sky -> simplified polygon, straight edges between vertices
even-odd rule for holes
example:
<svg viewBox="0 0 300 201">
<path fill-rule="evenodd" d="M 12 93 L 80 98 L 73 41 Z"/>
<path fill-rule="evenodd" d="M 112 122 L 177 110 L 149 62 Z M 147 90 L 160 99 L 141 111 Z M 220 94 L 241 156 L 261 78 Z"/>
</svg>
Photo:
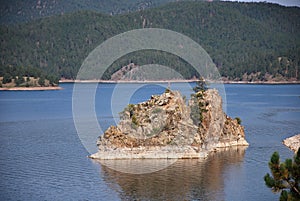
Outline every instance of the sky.
<svg viewBox="0 0 300 201">
<path fill-rule="evenodd" d="M 267 2 L 274 3 L 286 6 L 296 6 L 300 7 L 300 0 L 237 0 L 240 2 Z M 225 0 L 228 1 L 238 1 L 236 0 Z"/>
</svg>

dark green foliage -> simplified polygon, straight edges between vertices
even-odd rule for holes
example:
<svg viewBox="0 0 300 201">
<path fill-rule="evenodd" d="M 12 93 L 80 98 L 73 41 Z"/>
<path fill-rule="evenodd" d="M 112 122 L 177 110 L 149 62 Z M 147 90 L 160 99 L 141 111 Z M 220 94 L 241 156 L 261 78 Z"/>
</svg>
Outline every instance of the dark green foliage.
<svg viewBox="0 0 300 201">
<path fill-rule="evenodd" d="M 279 152 L 274 152 L 269 163 L 269 167 L 271 171 L 272 176 L 268 173 L 267 173 L 264 178 L 266 186 L 272 189 L 272 191 L 277 192 L 281 192 L 280 199 L 280 201 L 293 201 L 300 200 L 300 147 L 297 153 L 296 153 L 294 157 L 294 161 L 291 159 L 287 159 L 284 163 L 280 163 L 280 157 L 278 153 Z"/>
<path fill-rule="evenodd" d="M 195 93 L 191 95 L 192 100 L 194 103 L 191 107 L 191 112 L 190 116 L 193 121 L 193 122 L 195 125 L 199 125 L 203 120 L 203 112 L 206 112 L 205 106 L 207 105 L 204 103 L 204 99 L 203 97 L 205 92 L 208 88 L 208 87 L 205 81 L 201 76 L 200 78 L 197 82 L 196 80 L 196 85 L 193 89 Z"/>
<path fill-rule="evenodd" d="M 12 80 L 11 75 L 7 73 L 5 73 L 3 77 L 2 84 L 10 83 Z"/>
<path fill-rule="evenodd" d="M 165 93 L 170 93 L 171 89 L 170 91 L 169 87 L 165 89 Z"/>
<path fill-rule="evenodd" d="M 126 108 L 125 108 L 123 112 L 120 113 L 120 118 L 122 119 L 126 119 L 128 118 L 128 114 L 127 116 L 126 113 L 129 112 L 129 118 L 131 119 L 131 124 L 132 128 L 136 129 L 139 125 L 139 123 L 137 119 L 136 114 L 134 112 L 135 108 L 133 107 L 136 105 L 132 104 L 128 104 Z"/>
<path fill-rule="evenodd" d="M 16 85 L 17 86 L 28 85 L 29 87 L 30 77 L 32 77 L 37 78 L 42 77 L 41 84 L 45 85 L 44 84 L 45 79 L 49 80 L 50 85 L 54 86 L 58 85 L 59 79 L 59 77 L 55 75 L 51 74 L 45 74 L 42 70 L 37 68 L 20 66 L 21 67 L 10 66 L 12 65 L 5 67 L 0 65 L 0 77 L 3 76 L 3 80 L 2 84 L 11 83 L 13 77 Z M 23 78 L 26 77 L 25 79 Z"/>
<path fill-rule="evenodd" d="M 38 81 L 38 84 L 41 86 L 45 86 L 45 78 L 44 77 L 40 77 Z"/>
<path fill-rule="evenodd" d="M 154 50 L 143 50 L 131 53 L 130 53 L 122 57 L 114 62 L 107 71 L 103 74 L 103 79 L 110 79 L 111 74 L 115 72 L 121 68 L 119 67 L 125 66 L 130 63 L 133 63 L 140 66 L 148 64 L 159 64 L 165 66 L 167 66 L 173 69 L 185 78 L 188 79 L 199 76 L 195 69 L 189 64 L 181 58 L 175 55 L 166 52 Z"/>
<path fill-rule="evenodd" d="M 208 89 L 207 85 L 204 79 L 203 78 L 202 76 L 197 82 L 196 80 L 196 85 L 193 89 L 196 94 L 199 92 L 204 92 L 205 91 Z M 201 94 L 199 93 L 199 95 L 202 95 L 202 93 Z"/>
<path fill-rule="evenodd" d="M 128 104 L 127 109 L 125 110 L 129 111 L 130 115 L 130 117 L 131 119 L 134 114 L 134 104 Z"/>
<path fill-rule="evenodd" d="M 53 86 L 57 85 L 59 83 L 59 79 L 58 76 L 50 75 L 49 74 L 46 78 L 49 80 L 49 84 Z"/>
<path fill-rule="evenodd" d="M 193 103 L 191 106 L 191 112 L 190 116 L 193 121 L 194 124 L 199 126 L 202 122 L 204 117 L 203 118 L 203 113 L 207 112 L 207 110 L 205 109 L 208 103 L 206 103 L 204 102 L 203 93 L 205 93 L 204 91 L 200 91 L 196 93 L 191 95 L 191 96 Z"/>
<path fill-rule="evenodd" d="M 16 86 L 20 86 L 21 84 L 25 82 L 25 81 L 22 75 L 19 76 L 18 75 L 15 79 L 15 82 Z"/>
<path fill-rule="evenodd" d="M 132 122 L 131 125 L 135 130 L 139 125 L 139 121 L 138 123 L 137 118 L 135 114 L 133 114 L 131 118 Z"/>
<path fill-rule="evenodd" d="M 266 73 L 279 77 L 299 79 L 300 49 L 300 8 L 288 8 L 272 4 L 260 3 L 206 2 L 177 2 L 161 7 L 122 15 L 110 16 L 88 11 L 82 11 L 40 19 L 30 23 L 6 26 L 0 26 L 1 61 L 0 68 L 21 68 L 21 66 L 34 66 L 46 74 L 53 74 L 58 77 L 75 78 L 83 61 L 93 49 L 107 39 L 117 34 L 134 29 L 142 28 L 145 19 L 145 28 L 166 28 L 187 35 L 200 44 L 209 54 L 222 75 L 232 79 L 241 80 L 244 73 L 261 73 L 252 79 L 266 80 Z M 145 50 L 122 57 L 111 66 L 102 78 L 109 79 L 112 73 L 131 62 L 141 65 L 155 63 L 172 67 L 186 78 L 191 78 L 199 75 L 183 60 L 173 55 L 157 51 Z M 19 75 L 9 74 L 14 77 Z M 5 74 L 0 72 L 0 76 Z M 127 1 L 120 1 L 126 3 Z"/>
<path fill-rule="evenodd" d="M 280 201 L 284 201 L 288 200 L 288 192 L 285 190 L 284 189 L 281 193 L 280 197 Z"/>
<path fill-rule="evenodd" d="M 119 114 L 121 119 L 123 119 L 132 118 L 134 114 L 134 104 L 128 104 L 126 108 L 125 107 L 124 111 L 120 112 Z M 129 112 L 129 117 L 128 115 Z"/>
<path fill-rule="evenodd" d="M 234 118 L 236 119 L 239 125 L 241 125 L 242 121 L 239 117 Z"/>
<path fill-rule="evenodd" d="M 203 118 L 198 105 L 197 103 L 198 99 L 194 97 L 192 97 L 192 98 L 194 102 L 194 103 L 191 107 L 191 112 L 190 116 L 193 121 L 193 122 L 195 125 L 199 125 L 202 120 L 202 118 Z"/>
<path fill-rule="evenodd" d="M 35 19 L 47 16 L 56 15 L 63 13 L 68 13 L 81 10 L 88 10 L 115 15 L 115 14 L 126 13 L 138 10 L 150 8 L 170 2 L 179 1 L 177 0 L 117 0 L 75 0 L 61 0 L 57 1 L 49 0 L 43 0 L 42 4 L 38 4 L 36 0 L 28 0 L 24 1 L 16 0 L 11 0 L 7 1 L 1 1 L 0 13 L 1 13 L 0 23 L 16 23 L 26 21 L 31 21 Z M 41 6 L 43 7 L 41 10 Z M 21 15 L 18 13 L 22 13 Z"/>
</svg>

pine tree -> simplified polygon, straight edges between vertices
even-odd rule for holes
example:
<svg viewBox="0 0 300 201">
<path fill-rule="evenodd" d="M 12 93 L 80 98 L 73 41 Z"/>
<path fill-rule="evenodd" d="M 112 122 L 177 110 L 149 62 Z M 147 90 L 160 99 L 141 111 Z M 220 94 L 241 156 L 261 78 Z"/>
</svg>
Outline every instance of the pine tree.
<svg viewBox="0 0 300 201">
<path fill-rule="evenodd" d="M 41 86 L 45 86 L 45 78 L 44 77 L 40 77 L 38 80 L 38 84 Z"/>
<path fill-rule="evenodd" d="M 265 184 L 270 188 L 271 188 L 273 192 L 281 192 L 280 199 L 280 201 L 295 201 L 300 200 L 300 147 L 294 157 L 294 161 L 291 159 L 287 159 L 284 163 L 280 163 L 280 157 L 278 153 L 279 152 L 274 152 L 269 163 L 269 167 L 271 171 L 272 176 L 268 173 L 264 176 Z"/>
<path fill-rule="evenodd" d="M 201 78 L 196 82 L 196 85 L 193 89 L 195 93 L 197 93 L 201 91 L 203 92 L 207 90 L 208 88 L 208 87 L 203 77 L 199 77 Z"/>
<path fill-rule="evenodd" d="M 12 80 L 11 75 L 7 73 L 5 73 L 3 77 L 2 84 L 10 83 Z"/>
<path fill-rule="evenodd" d="M 20 76 L 15 77 L 15 82 L 16 86 L 19 86 L 24 83 L 24 79 L 22 75 L 18 75 Z"/>
<path fill-rule="evenodd" d="M 208 87 L 203 77 L 199 77 L 201 78 L 196 82 L 196 86 L 193 89 L 195 93 L 193 94 L 191 94 L 191 99 L 192 99 L 194 103 L 191 107 L 191 111 L 190 116 L 193 121 L 194 124 L 199 126 L 203 120 L 203 112 L 206 112 L 205 105 L 203 102 L 203 100 L 204 92 L 207 91 Z"/>
</svg>

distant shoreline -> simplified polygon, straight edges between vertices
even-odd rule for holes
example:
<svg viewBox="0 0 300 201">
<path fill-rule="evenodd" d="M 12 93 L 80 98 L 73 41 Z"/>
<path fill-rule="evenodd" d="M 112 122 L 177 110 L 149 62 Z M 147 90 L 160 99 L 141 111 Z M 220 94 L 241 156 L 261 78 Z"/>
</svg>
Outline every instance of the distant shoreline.
<svg viewBox="0 0 300 201">
<path fill-rule="evenodd" d="M 223 81 L 223 84 L 243 84 L 260 85 L 285 85 L 296 84 L 300 84 L 300 81 L 280 81 L 276 82 L 272 81 L 267 82 L 259 81 L 250 82 L 248 81 Z"/>
<path fill-rule="evenodd" d="M 113 83 L 111 84 L 116 83 L 140 83 L 186 83 L 195 82 L 198 80 L 193 79 L 191 80 L 162 80 L 158 81 L 150 80 L 141 81 L 135 80 L 120 80 L 116 81 L 112 80 L 60 80 L 59 83 Z M 266 85 L 274 85 L 293 84 L 300 84 L 300 81 L 280 81 L 276 82 L 272 81 L 265 82 L 261 81 L 256 81 L 252 82 L 246 81 L 224 81 L 221 83 L 226 84 L 241 84 Z"/>
<path fill-rule="evenodd" d="M 194 80 L 163 80 L 159 81 L 149 80 L 142 81 L 132 80 L 121 80 L 117 81 L 109 80 L 60 80 L 59 83 L 87 83 L 85 84 L 92 83 L 101 83 L 114 84 L 118 83 L 131 84 L 137 84 L 158 83 L 187 83 L 196 82 L 197 80 L 192 79 Z M 296 84 L 300 84 L 300 81 L 289 81 L 271 82 L 267 82 L 257 81 L 253 82 L 243 81 L 223 81 L 222 84 L 240 84 L 247 85 L 245 84 L 254 85 L 285 85 Z M 58 90 L 62 90 L 63 88 L 59 86 L 55 86 L 57 87 L 0 87 L 0 91 L 43 91 Z"/>
<path fill-rule="evenodd" d="M 44 91 L 48 90 L 46 91 L 51 90 L 61 90 L 64 88 L 57 86 L 59 87 L 8 87 L 10 88 L 6 87 L 0 88 L 0 91 Z"/>
<path fill-rule="evenodd" d="M 112 80 L 60 80 L 59 83 L 134 83 L 167 83 L 171 82 L 172 83 L 180 83 L 185 82 L 183 83 L 194 82 L 198 80 L 158 80 L 160 81 L 152 80 L 146 80 L 142 81 L 136 80 L 116 80 L 118 81 Z"/>
</svg>

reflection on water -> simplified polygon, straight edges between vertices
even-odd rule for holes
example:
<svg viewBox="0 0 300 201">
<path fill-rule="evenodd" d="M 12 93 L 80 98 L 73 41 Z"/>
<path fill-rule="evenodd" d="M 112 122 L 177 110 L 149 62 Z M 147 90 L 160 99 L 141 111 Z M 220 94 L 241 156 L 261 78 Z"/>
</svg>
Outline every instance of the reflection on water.
<svg viewBox="0 0 300 201">
<path fill-rule="evenodd" d="M 179 160 L 165 169 L 149 174 L 130 174 L 119 172 L 109 168 L 101 163 L 102 168 L 100 173 L 108 185 L 117 192 L 122 200 L 224 200 L 224 180 L 223 176 L 229 166 L 233 164 L 236 165 L 242 162 L 245 154 L 245 147 L 237 147 L 233 148 L 225 149 L 219 152 L 211 153 L 207 159 L 187 159 Z M 151 159 L 156 163 L 161 163 L 165 164 L 167 159 Z M 125 160 L 117 160 L 114 162 L 125 165 L 129 162 Z M 148 164 L 149 160 L 141 160 L 138 162 Z M 147 167 L 144 165 L 140 165 L 140 167 Z"/>
<path fill-rule="evenodd" d="M 101 160 L 97 161 L 99 162 L 104 166 L 110 169 L 121 172 L 131 174 L 145 174 L 158 171 L 166 168 L 176 162 L 179 159 L 165 159 L 167 160 L 162 159 L 158 160 L 150 159 L 132 159 L 128 160 Z"/>
</svg>

